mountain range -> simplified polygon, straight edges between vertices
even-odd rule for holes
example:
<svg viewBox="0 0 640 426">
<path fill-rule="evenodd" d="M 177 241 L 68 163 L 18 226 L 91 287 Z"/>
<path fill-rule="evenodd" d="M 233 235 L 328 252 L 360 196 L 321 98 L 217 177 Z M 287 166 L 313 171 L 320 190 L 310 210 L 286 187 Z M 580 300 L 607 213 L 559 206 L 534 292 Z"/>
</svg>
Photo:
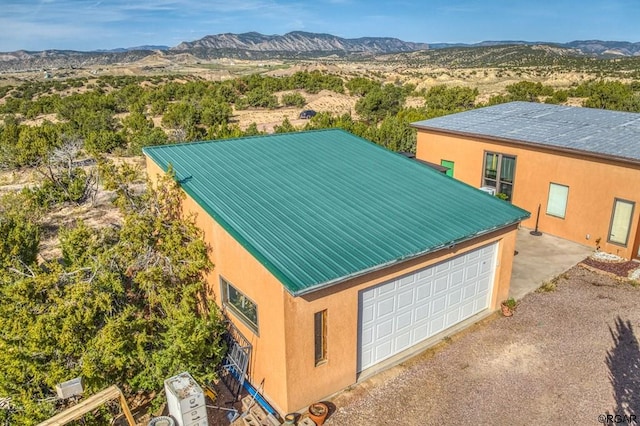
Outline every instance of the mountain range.
<svg viewBox="0 0 640 426">
<path fill-rule="evenodd" d="M 296 31 L 281 35 L 265 35 L 255 32 L 236 34 L 229 33 L 207 36 L 198 40 L 181 43 L 174 47 L 162 46 L 142 46 L 101 51 L 82 52 L 69 50 L 23 51 L 0 53 L 0 71 L 15 71 L 54 68 L 59 67 L 80 67 L 92 65 L 105 65 L 134 62 L 152 55 L 159 55 L 171 59 L 186 54 L 205 60 L 219 58 L 260 59 L 278 59 L 324 57 L 333 55 L 356 58 L 376 55 L 453 48 L 472 48 L 499 46 L 548 46 L 561 51 L 562 55 L 606 58 L 640 56 L 640 42 L 590 40 L 565 43 L 514 41 L 485 41 L 473 44 L 451 43 L 415 43 L 387 37 L 368 37 L 348 39 L 326 34 Z"/>
</svg>

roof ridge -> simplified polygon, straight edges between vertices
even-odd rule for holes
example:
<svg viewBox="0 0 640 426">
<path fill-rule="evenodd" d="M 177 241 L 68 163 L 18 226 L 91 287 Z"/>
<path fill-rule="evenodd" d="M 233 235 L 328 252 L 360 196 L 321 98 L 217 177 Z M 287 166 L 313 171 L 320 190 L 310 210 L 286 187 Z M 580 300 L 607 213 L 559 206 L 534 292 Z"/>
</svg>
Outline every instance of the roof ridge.
<svg viewBox="0 0 640 426">
<path fill-rule="evenodd" d="M 269 138 L 292 134 L 318 133 L 336 131 L 340 131 L 350 133 L 341 128 L 326 128 L 324 129 L 318 129 L 298 130 L 289 132 L 264 134 L 244 136 L 229 138 L 216 139 L 182 142 L 170 143 L 172 144 L 156 145 L 143 147 L 143 153 L 146 150 L 153 150 L 178 146 L 186 146 L 211 143 L 219 143 L 236 141 L 241 140 L 250 140 L 258 138 Z M 365 141 L 374 143 L 365 139 L 364 139 Z"/>
</svg>

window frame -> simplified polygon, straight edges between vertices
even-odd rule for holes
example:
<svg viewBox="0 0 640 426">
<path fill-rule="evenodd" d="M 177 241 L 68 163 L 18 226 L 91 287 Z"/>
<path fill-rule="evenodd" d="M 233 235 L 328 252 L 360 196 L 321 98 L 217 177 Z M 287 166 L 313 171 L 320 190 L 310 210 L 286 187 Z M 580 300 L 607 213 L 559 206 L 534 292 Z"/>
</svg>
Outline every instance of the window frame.
<svg viewBox="0 0 640 426">
<path fill-rule="evenodd" d="M 316 367 L 325 364 L 327 361 L 327 309 L 322 310 L 314 313 L 314 361 Z"/>
<path fill-rule="evenodd" d="M 546 214 L 550 216 L 562 219 L 566 219 L 566 213 L 568 205 L 569 192 L 570 188 L 568 185 L 561 184 L 553 182 L 549 182 L 549 189 L 548 193 L 547 202 Z M 566 196 L 564 200 L 564 208 L 562 216 L 549 212 L 549 210 L 551 195 L 552 186 L 561 187 L 566 188 Z"/>
<path fill-rule="evenodd" d="M 633 219 L 635 211 L 635 201 L 615 197 L 612 208 L 609 229 L 607 237 L 607 242 L 613 244 L 618 245 L 623 247 L 627 247 L 633 224 Z M 613 229 L 614 221 L 616 210 L 617 205 L 619 202 L 629 204 L 631 205 L 631 210 L 628 223 L 625 239 L 623 244 L 617 241 L 613 241 L 611 238 L 611 233 Z"/>
<path fill-rule="evenodd" d="M 259 335 L 259 320 L 258 305 L 254 301 L 223 277 L 220 275 L 221 296 L 223 307 L 227 309 L 256 335 Z M 241 309 L 235 306 L 229 297 L 229 288 L 231 288 L 243 297 L 254 306 L 256 319 L 255 323 L 241 311 Z"/>
<path fill-rule="evenodd" d="M 517 155 L 507 154 L 498 152 L 485 150 L 483 153 L 483 162 L 481 176 L 481 186 L 486 186 L 495 188 L 496 194 L 501 193 L 507 194 L 501 189 L 503 185 L 511 187 L 511 194 L 506 201 L 512 203 L 515 186 L 515 171 L 517 167 Z M 503 158 L 513 159 L 513 182 L 503 181 L 501 177 L 502 174 Z M 497 157 L 497 165 L 494 178 L 488 177 L 486 176 L 487 166 L 487 154 L 496 155 Z M 491 182 L 488 185 L 487 181 Z"/>
</svg>

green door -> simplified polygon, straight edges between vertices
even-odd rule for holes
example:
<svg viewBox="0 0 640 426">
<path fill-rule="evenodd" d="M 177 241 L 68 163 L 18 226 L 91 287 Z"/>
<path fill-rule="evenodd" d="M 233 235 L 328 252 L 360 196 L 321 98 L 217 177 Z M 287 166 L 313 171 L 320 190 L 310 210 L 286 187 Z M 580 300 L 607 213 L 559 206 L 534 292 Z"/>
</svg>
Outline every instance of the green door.
<svg viewBox="0 0 640 426">
<path fill-rule="evenodd" d="M 446 175 L 452 177 L 454 176 L 454 163 L 453 161 L 445 160 L 441 160 L 441 166 L 445 167 L 449 170 L 446 171 Z"/>
</svg>

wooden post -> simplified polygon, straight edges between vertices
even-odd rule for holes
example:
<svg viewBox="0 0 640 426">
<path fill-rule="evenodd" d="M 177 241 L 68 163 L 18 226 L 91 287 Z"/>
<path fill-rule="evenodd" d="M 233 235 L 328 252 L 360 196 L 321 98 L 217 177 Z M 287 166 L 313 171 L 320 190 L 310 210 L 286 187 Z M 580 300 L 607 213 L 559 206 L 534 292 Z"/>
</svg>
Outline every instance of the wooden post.
<svg viewBox="0 0 640 426">
<path fill-rule="evenodd" d="M 123 394 L 119 388 L 114 385 L 104 390 L 69 408 L 49 419 L 39 424 L 38 426 L 62 426 L 72 421 L 80 419 L 86 414 L 107 402 L 114 399 L 119 399 L 124 414 L 130 426 L 135 426 L 135 422 Z"/>
</svg>

